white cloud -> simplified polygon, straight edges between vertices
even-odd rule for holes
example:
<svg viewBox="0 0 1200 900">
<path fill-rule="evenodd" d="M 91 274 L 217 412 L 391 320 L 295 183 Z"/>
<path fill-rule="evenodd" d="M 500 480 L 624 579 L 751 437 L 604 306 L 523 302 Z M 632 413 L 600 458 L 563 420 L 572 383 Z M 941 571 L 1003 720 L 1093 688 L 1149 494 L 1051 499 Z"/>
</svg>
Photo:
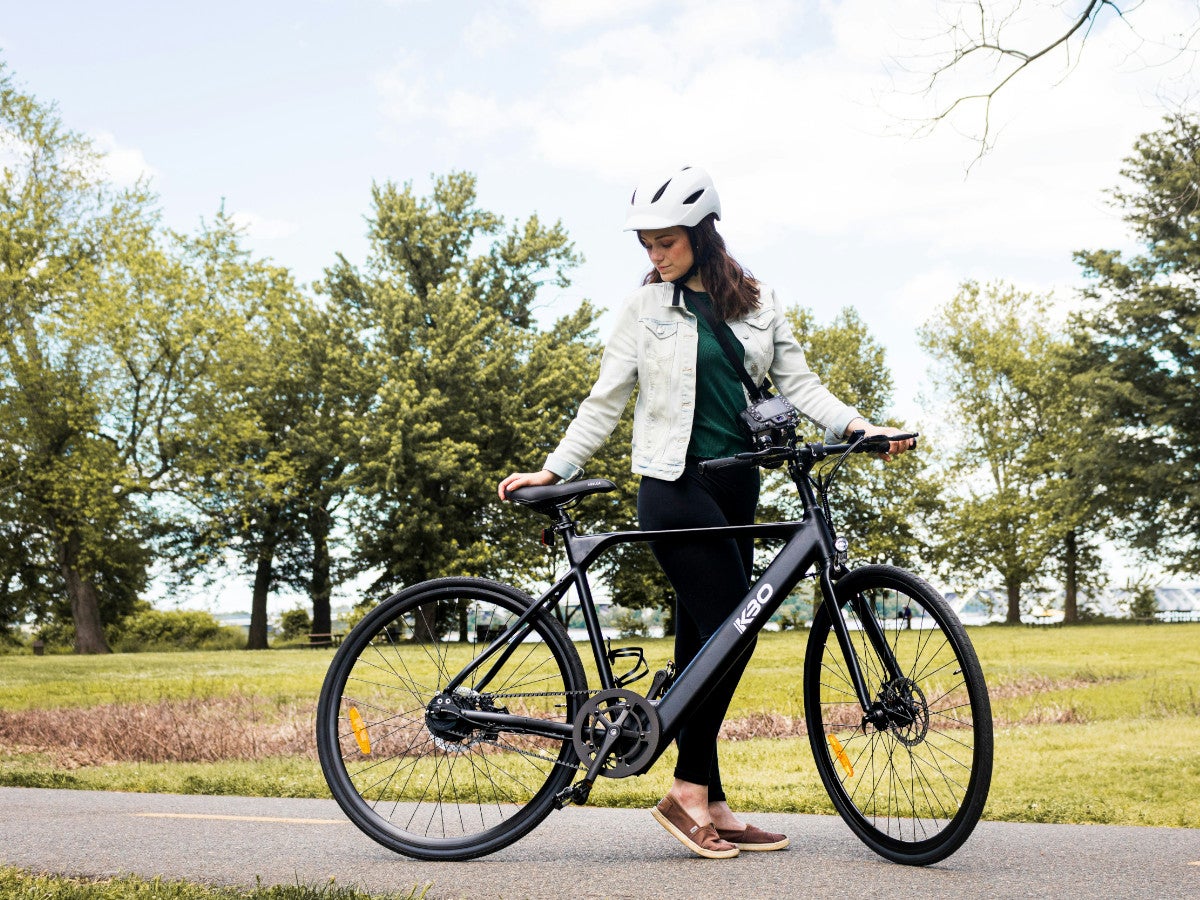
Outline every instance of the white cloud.
<svg viewBox="0 0 1200 900">
<path fill-rule="evenodd" d="M 231 218 L 238 227 L 244 230 L 249 237 L 258 240 L 278 240 L 288 238 L 297 232 L 299 227 L 295 222 L 264 216 L 248 210 L 240 210 L 231 214 Z"/>
<path fill-rule="evenodd" d="M 417 121 L 428 115 L 431 104 L 425 78 L 421 75 L 419 62 L 411 57 L 405 57 L 397 60 L 375 77 L 375 89 L 380 98 L 382 111 L 387 118 L 403 125 Z"/>
<path fill-rule="evenodd" d="M 513 24 L 512 17 L 501 10 L 491 7 L 475 15 L 467 25 L 462 36 L 462 42 L 474 57 L 482 58 L 497 50 L 511 45 L 518 38 L 518 33 Z"/>
<path fill-rule="evenodd" d="M 634 14 L 647 15 L 656 5 L 658 0 L 605 0 L 601 2 L 564 2 L 560 0 L 526 0 L 526 5 L 543 28 L 558 32 L 571 32 L 586 27 L 592 27 Z"/>
<path fill-rule="evenodd" d="M 504 108 L 494 97 L 484 96 L 457 89 L 431 114 L 455 132 L 470 133 L 475 139 L 483 139 L 519 125 L 522 119 L 520 107 Z"/>
<path fill-rule="evenodd" d="M 136 148 L 122 146 L 111 132 L 102 132 L 93 138 L 95 149 L 102 155 L 101 164 L 104 171 L 115 184 L 122 187 L 132 186 L 140 179 L 156 179 L 159 173 L 145 158 L 141 151 Z"/>
</svg>

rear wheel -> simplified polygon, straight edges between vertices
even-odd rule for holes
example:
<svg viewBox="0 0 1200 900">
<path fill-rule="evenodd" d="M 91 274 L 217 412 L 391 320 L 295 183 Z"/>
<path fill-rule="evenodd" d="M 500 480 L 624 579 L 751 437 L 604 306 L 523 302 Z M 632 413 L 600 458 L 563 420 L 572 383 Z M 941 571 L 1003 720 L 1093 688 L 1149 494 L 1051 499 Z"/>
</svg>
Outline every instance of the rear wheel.
<svg viewBox="0 0 1200 900">
<path fill-rule="evenodd" d="M 889 566 L 866 566 L 844 576 L 835 588 L 871 702 L 870 710 L 863 712 L 825 603 L 816 611 L 805 659 L 804 700 L 810 742 L 820 776 L 839 814 L 871 849 L 894 862 L 925 866 L 950 856 L 966 840 L 978 822 L 989 791 L 993 753 L 990 705 L 982 671 L 965 631 L 941 596 L 919 577 Z M 888 655 L 895 658 L 899 673 L 892 672 L 884 661 Z M 873 623 L 878 623 L 878 645 L 870 638 Z"/>
<path fill-rule="evenodd" d="M 545 611 L 529 620 L 530 630 L 483 664 L 453 693 L 445 685 L 525 611 L 533 601 L 521 591 L 487 580 L 462 578 L 421 583 L 384 601 L 345 638 L 328 671 L 318 706 L 317 739 L 322 769 L 335 799 L 350 819 L 371 838 L 395 851 L 421 859 L 465 859 L 493 852 L 524 836 L 552 810 L 556 793 L 570 782 L 578 767 L 569 727 L 563 737 L 515 732 L 505 724 L 473 725 L 460 714 L 478 712 L 570 724 L 586 697 L 586 682 L 578 654 L 561 624 Z"/>
</svg>

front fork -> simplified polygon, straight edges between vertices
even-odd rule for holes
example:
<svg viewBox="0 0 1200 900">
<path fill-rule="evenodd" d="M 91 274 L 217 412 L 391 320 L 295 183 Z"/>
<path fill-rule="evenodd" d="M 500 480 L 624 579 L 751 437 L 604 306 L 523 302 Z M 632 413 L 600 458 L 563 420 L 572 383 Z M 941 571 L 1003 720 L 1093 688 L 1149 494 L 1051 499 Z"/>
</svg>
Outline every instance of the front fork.
<svg viewBox="0 0 1200 900">
<path fill-rule="evenodd" d="M 855 647 L 841 606 L 838 602 L 835 587 L 835 579 L 839 579 L 847 572 L 838 558 L 825 563 L 820 573 L 821 591 L 830 611 L 831 624 L 843 654 L 856 695 L 864 714 L 864 722 L 883 729 L 887 724 L 886 713 L 878 699 L 870 696 Z M 888 681 L 894 683 L 903 677 L 883 630 L 868 601 L 860 594 L 856 593 L 847 602 L 853 605 L 865 635 L 888 674 Z"/>
</svg>

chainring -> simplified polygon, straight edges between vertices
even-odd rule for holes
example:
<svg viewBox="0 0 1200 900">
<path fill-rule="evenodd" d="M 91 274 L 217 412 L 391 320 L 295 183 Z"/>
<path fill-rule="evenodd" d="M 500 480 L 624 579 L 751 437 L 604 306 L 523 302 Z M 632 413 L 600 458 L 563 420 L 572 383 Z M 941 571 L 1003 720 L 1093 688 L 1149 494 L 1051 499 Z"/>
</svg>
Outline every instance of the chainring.
<svg viewBox="0 0 1200 900">
<path fill-rule="evenodd" d="M 599 691 L 582 706 L 574 721 L 573 738 L 574 746 L 583 766 L 589 769 L 612 729 L 617 729 L 620 734 L 599 771 L 601 777 L 620 778 L 641 773 L 655 755 L 661 735 L 661 726 L 656 709 L 645 697 L 628 690 L 618 688 Z"/>
</svg>

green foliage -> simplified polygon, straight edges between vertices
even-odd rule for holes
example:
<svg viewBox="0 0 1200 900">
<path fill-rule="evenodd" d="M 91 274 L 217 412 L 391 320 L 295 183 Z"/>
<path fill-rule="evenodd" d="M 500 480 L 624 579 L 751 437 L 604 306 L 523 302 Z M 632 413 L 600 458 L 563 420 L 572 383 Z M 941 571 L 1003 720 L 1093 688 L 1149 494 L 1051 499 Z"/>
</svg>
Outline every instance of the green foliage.
<svg viewBox="0 0 1200 900">
<path fill-rule="evenodd" d="M 1158 605 L 1154 587 L 1144 582 L 1128 585 L 1126 590 L 1128 599 L 1124 605 L 1132 619 L 1139 621 L 1151 623 L 1156 621 L 1156 615 L 1158 611 Z"/>
<path fill-rule="evenodd" d="M 69 617 L 56 617 L 48 620 L 33 632 L 36 639 L 43 641 L 47 652 L 64 651 L 74 647 L 75 641 L 75 628 Z"/>
<path fill-rule="evenodd" d="M 243 644 L 244 639 L 240 630 L 223 626 L 208 612 L 183 610 L 161 610 L 143 607 L 116 625 L 109 627 L 109 640 L 114 649 L 120 652 L 142 652 L 151 651 L 232 649 Z"/>
<path fill-rule="evenodd" d="M 1076 258 L 1090 282 L 1084 294 L 1098 305 L 1077 317 L 1076 383 L 1095 407 L 1096 432 L 1108 439 L 1094 442 L 1097 447 L 1119 447 L 1119 453 L 1092 460 L 1093 468 L 1103 471 L 1104 501 L 1121 533 L 1157 564 L 1170 566 L 1180 572 L 1200 573 L 1200 495 L 1194 488 L 1200 481 L 1200 408 L 1194 399 L 1200 378 L 1200 115 L 1183 112 L 1166 120 L 1164 129 L 1140 136 L 1121 173 L 1131 186 L 1111 192 L 1144 252 L 1127 257 L 1112 249 L 1077 253 Z"/>
<path fill-rule="evenodd" d="M 360 421 L 357 466 L 353 479 L 364 515 L 354 533 L 358 568 L 382 572 L 379 592 L 448 573 L 494 574 L 540 557 L 529 516 L 497 501 L 494 486 L 532 454 L 541 454 L 562 432 L 594 376 L 599 352 L 590 333 L 597 313 L 587 305 L 541 333 L 531 324 L 530 307 L 542 283 L 567 284 L 565 272 L 579 261 L 560 226 L 544 227 L 535 216 L 506 230 L 502 219 L 477 207 L 474 177 L 458 172 L 435 180 L 430 198 L 417 197 L 411 185 L 378 184 L 373 190 L 369 257 L 361 270 L 344 260 L 327 272 L 323 289 L 333 305 L 355 319 L 366 366 L 379 377 L 371 409 Z"/>
<path fill-rule="evenodd" d="M 913 566 L 922 558 L 928 558 L 929 522 L 939 507 L 939 489 L 921 452 L 905 454 L 886 466 L 865 457 L 853 457 L 839 471 L 831 502 L 836 527 L 850 539 L 854 560 Z M 881 345 L 869 332 L 868 326 L 854 310 L 846 307 L 827 325 L 819 325 L 809 309 L 792 309 L 788 314 L 793 330 L 805 351 L 809 364 L 835 396 L 852 405 L 875 423 L 915 428 L 914 423 L 903 423 L 889 418 L 894 383 Z M 794 487 L 781 470 L 765 476 L 761 518 L 799 518 L 800 510 Z"/>
<path fill-rule="evenodd" d="M 619 638 L 624 639 L 648 637 L 650 633 L 648 624 L 640 611 L 622 608 L 615 608 L 609 615 L 608 622 L 610 626 L 617 629 Z"/>
<path fill-rule="evenodd" d="M 1086 499 L 1091 486 L 1071 472 L 1079 448 L 1085 440 L 1077 407 L 1069 398 L 1069 377 L 1062 363 L 1067 341 L 1050 327 L 1050 301 L 1003 284 L 981 285 L 970 281 L 920 330 L 921 343 L 937 364 L 934 378 L 949 408 L 948 419 L 956 423 L 959 448 L 944 460 L 947 480 L 953 475 L 956 492 L 941 523 L 940 554 L 954 570 L 984 579 L 997 578 L 1004 586 L 1008 599 L 1007 622 L 1020 621 L 1022 588 L 1036 586 L 1047 560 L 1068 537 L 1085 533 L 1094 525 Z M 1095 558 L 1076 552 L 1074 566 Z"/>
<path fill-rule="evenodd" d="M 295 608 L 284 612 L 281 616 L 281 637 L 285 640 L 290 640 L 312 634 L 313 627 L 311 618 L 306 610 L 299 608 Z"/>
</svg>

